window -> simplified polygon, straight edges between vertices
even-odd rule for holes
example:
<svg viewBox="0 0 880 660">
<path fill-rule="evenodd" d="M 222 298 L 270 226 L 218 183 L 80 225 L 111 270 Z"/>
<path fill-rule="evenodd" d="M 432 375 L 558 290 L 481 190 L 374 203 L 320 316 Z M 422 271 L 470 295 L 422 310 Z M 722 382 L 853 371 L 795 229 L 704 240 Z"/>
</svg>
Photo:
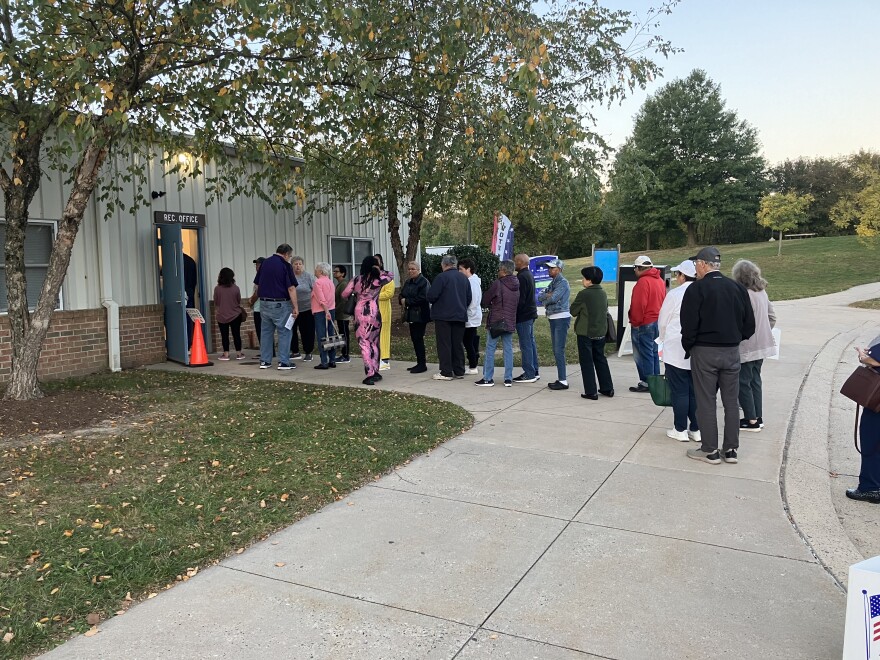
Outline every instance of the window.
<svg viewBox="0 0 880 660">
<path fill-rule="evenodd" d="M 330 237 L 331 266 L 342 265 L 346 266 L 347 270 L 347 278 L 350 279 L 359 273 L 361 263 L 365 257 L 374 254 L 372 239 L 368 239 L 337 237 Z"/>
<path fill-rule="evenodd" d="M 55 223 L 50 221 L 36 221 L 30 220 L 26 229 L 24 248 L 25 274 L 27 285 L 28 309 L 34 311 L 47 273 L 49 258 L 51 253 L 55 230 Z M 0 312 L 4 313 L 8 311 L 5 264 L 5 250 L 0 247 Z M 6 234 L 5 222 L 0 219 L 0 246 L 5 246 Z M 60 308 L 60 303 L 56 301 L 56 309 Z"/>
</svg>

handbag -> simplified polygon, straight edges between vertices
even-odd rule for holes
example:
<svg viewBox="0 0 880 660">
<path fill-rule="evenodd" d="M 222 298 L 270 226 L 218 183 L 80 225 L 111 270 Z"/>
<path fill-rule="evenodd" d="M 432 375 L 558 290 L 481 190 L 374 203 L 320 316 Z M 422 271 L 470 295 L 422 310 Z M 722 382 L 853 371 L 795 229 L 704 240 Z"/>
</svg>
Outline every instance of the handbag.
<svg viewBox="0 0 880 660">
<path fill-rule="evenodd" d="M 617 343 L 617 333 L 614 321 L 612 316 L 610 312 L 606 312 L 606 318 L 607 326 L 605 338 L 606 342 L 611 343 Z"/>
<path fill-rule="evenodd" d="M 345 346 L 346 342 L 344 337 L 339 332 L 335 322 L 331 320 L 328 330 L 332 328 L 333 334 L 328 333 L 321 341 L 321 346 L 324 351 L 328 351 Z"/>
<path fill-rule="evenodd" d="M 406 322 L 411 323 L 421 323 L 426 322 L 423 318 L 423 307 L 419 305 L 411 307 L 407 305 L 406 312 Z"/>
<path fill-rule="evenodd" d="M 876 413 L 880 413 L 880 374 L 872 368 L 860 365 L 847 379 L 840 390 L 841 394 L 854 401 L 861 406 Z"/>
<path fill-rule="evenodd" d="M 353 288 L 351 293 L 348 298 L 345 299 L 342 310 L 345 315 L 349 317 L 353 317 L 357 303 L 357 297 Z"/>
<path fill-rule="evenodd" d="M 653 403 L 658 406 L 664 407 L 668 407 L 672 406 L 672 396 L 671 389 L 665 375 L 659 375 L 654 374 L 646 376 L 649 390 Z"/>
<path fill-rule="evenodd" d="M 241 323 L 244 323 L 247 319 L 248 315 L 246 310 L 242 309 L 241 310 L 239 317 Z"/>
</svg>

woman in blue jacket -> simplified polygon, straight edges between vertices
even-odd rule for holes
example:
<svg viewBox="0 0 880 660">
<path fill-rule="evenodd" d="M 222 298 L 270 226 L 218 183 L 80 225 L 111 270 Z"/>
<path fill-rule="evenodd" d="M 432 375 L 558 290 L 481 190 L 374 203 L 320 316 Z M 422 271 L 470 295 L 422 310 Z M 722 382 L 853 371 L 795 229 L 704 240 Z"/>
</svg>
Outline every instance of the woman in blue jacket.
<svg viewBox="0 0 880 660">
<path fill-rule="evenodd" d="M 553 259 L 543 264 L 549 269 L 549 273 L 553 280 L 539 295 L 539 301 L 544 304 L 550 327 L 551 341 L 557 368 L 557 380 L 547 385 L 552 390 L 566 390 L 570 387 L 567 382 L 566 365 L 566 345 L 567 335 L 571 321 L 570 306 L 570 285 L 562 274 L 564 263 L 558 259 Z"/>
</svg>

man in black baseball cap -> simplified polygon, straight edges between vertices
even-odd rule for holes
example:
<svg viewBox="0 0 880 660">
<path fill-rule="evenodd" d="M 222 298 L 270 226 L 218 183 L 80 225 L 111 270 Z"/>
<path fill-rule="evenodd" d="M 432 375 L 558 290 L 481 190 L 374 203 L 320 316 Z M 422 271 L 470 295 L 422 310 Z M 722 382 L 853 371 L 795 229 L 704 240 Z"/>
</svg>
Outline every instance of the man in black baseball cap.
<svg viewBox="0 0 880 660">
<path fill-rule="evenodd" d="M 739 343 L 755 334 L 755 318 L 747 290 L 741 284 L 719 273 L 721 258 L 717 247 L 711 246 L 701 249 L 693 258 L 698 280 L 688 287 L 683 298 L 680 314 L 682 329 L 681 343 L 686 357 L 690 357 L 696 402 L 696 415 L 701 433 L 701 448 L 687 450 L 687 457 L 712 464 L 738 462 L 737 453 L 739 446 L 739 407 L 738 403 L 740 362 Z M 716 399 L 718 390 L 721 395 L 724 411 L 723 447 L 719 453 Z"/>
</svg>

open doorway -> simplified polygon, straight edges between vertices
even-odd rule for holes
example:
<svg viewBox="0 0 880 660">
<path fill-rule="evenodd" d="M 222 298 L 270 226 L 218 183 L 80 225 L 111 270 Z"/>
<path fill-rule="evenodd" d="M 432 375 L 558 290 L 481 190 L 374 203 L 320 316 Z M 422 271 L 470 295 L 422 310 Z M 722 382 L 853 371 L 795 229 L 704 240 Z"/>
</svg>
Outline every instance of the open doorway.
<svg viewBox="0 0 880 660">
<path fill-rule="evenodd" d="M 163 306 L 167 359 L 188 365 L 190 361 L 190 351 L 193 334 L 193 323 L 185 309 L 196 308 L 207 319 L 204 264 L 202 245 L 202 229 L 197 227 L 183 227 L 178 224 L 156 223 L 156 238 L 159 280 L 158 284 L 160 300 Z M 207 350 L 212 351 L 210 332 L 204 332 Z"/>
</svg>

